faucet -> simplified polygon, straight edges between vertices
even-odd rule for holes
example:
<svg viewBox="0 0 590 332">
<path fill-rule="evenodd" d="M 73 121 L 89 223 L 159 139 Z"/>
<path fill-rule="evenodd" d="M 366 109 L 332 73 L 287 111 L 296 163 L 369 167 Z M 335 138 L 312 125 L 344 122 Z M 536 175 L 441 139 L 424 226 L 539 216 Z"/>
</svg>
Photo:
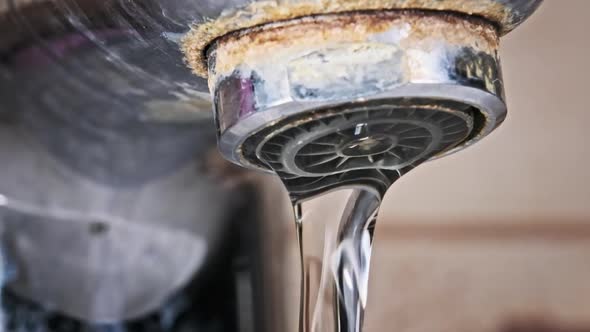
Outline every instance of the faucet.
<svg viewBox="0 0 590 332">
<path fill-rule="evenodd" d="M 382 196 L 392 183 L 421 162 L 440 158 L 473 145 L 494 131 L 505 120 L 507 112 L 499 53 L 500 39 L 526 20 L 540 5 L 543 0 L 301 0 L 200 0 L 94 1 L 74 0 L 34 1 L 0 0 L 0 232 L 3 252 L 14 269 L 6 286 L 12 297 L 36 303 L 46 311 L 101 327 L 156 316 L 163 322 L 170 303 L 188 293 L 200 303 L 208 300 L 205 290 L 232 287 L 230 306 L 242 301 L 271 310 L 278 299 L 259 282 L 273 279 L 269 267 L 256 263 L 270 260 L 258 242 L 266 240 L 267 230 L 281 227 L 267 215 L 272 180 L 257 173 L 277 173 L 294 200 L 304 200 L 343 185 L 370 188 Z M 235 307 L 228 311 L 236 317 L 230 327 L 243 332 L 266 318 L 264 313 L 245 314 Z M 216 282 L 207 277 L 216 273 L 235 276 L 235 281 Z M 228 246 L 236 237 L 239 247 Z"/>
<path fill-rule="evenodd" d="M 341 184 L 342 178 L 352 184 L 358 181 L 375 181 L 382 194 L 396 174 L 380 174 L 389 171 L 398 172 L 426 157 L 436 159 L 473 145 L 488 135 L 504 121 L 507 113 L 499 55 L 500 38 L 514 29 L 533 13 L 542 1 L 288 1 L 283 4 L 256 2 L 203 24 L 197 24 L 183 40 L 183 50 L 195 74 L 208 79 L 214 102 L 220 152 L 230 161 L 249 168 L 274 171 L 284 178 L 287 189 L 302 197 L 311 196 Z M 377 174 L 356 176 L 359 170 L 370 170 L 376 167 L 384 171 Z"/>
</svg>

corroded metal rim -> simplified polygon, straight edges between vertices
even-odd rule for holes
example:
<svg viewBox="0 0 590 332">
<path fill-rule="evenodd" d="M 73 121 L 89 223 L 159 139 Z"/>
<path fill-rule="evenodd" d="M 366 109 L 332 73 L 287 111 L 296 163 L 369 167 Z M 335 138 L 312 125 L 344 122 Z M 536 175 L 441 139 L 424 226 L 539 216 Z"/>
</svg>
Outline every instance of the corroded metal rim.
<svg viewBox="0 0 590 332">
<path fill-rule="evenodd" d="M 504 120 L 506 113 L 502 78 L 498 56 L 498 33 L 488 21 L 462 15 L 412 11 L 382 11 L 332 15 L 303 19 L 296 22 L 261 27 L 227 37 L 219 41 L 209 54 L 209 81 L 214 97 L 220 149 L 226 158 L 238 164 L 260 169 L 261 165 L 252 164 L 244 154 L 243 145 L 248 138 L 286 118 L 301 114 L 311 114 L 315 110 L 380 100 L 419 98 L 435 101 L 454 101 L 469 105 L 475 109 L 475 125 L 471 136 L 452 151 L 464 148 L 489 134 Z"/>
<path fill-rule="evenodd" d="M 229 11 L 217 19 L 193 26 L 188 34 L 184 37 L 182 47 L 188 64 L 196 74 L 202 77 L 207 77 L 208 73 L 207 68 L 206 51 L 210 44 L 217 39 L 233 32 L 271 23 L 296 19 L 311 16 L 363 11 L 402 10 L 412 9 L 417 10 L 428 10 L 458 13 L 485 18 L 497 26 L 501 35 L 507 34 L 527 19 L 539 7 L 543 0 L 441 0 L 437 1 L 429 0 L 359 0 L 355 1 L 333 0 L 306 0 L 288 4 L 279 4 L 275 1 L 262 1 L 254 2 L 246 6 Z"/>
</svg>

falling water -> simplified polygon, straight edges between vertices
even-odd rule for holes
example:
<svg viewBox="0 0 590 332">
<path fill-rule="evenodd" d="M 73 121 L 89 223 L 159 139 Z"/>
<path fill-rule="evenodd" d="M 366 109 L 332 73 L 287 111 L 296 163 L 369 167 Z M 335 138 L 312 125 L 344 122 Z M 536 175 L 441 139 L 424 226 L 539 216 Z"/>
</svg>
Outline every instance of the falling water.
<svg viewBox="0 0 590 332">
<path fill-rule="evenodd" d="M 337 218 L 322 223 L 315 220 L 306 220 L 304 207 L 305 203 L 299 203 L 294 206 L 296 214 L 296 225 L 298 231 L 302 273 L 300 320 L 300 332 L 337 331 L 361 331 L 364 312 L 367 302 L 369 268 L 375 223 L 380 202 L 380 196 L 367 190 L 357 189 L 337 193 L 337 199 L 348 199 L 341 221 Z M 322 196 L 315 199 L 322 200 Z"/>
<path fill-rule="evenodd" d="M 290 195 L 293 206 L 299 245 L 301 269 L 300 332 L 361 332 L 368 296 L 368 284 L 373 238 L 379 207 L 386 192 L 401 177 L 422 163 L 456 146 L 467 138 L 473 125 L 466 106 L 451 102 L 438 102 L 438 106 L 419 100 L 396 100 L 364 105 L 322 110 L 307 118 L 287 119 L 273 127 L 261 142 L 254 142 L 252 146 L 258 146 L 257 157 L 279 175 Z M 309 217 L 319 210 L 330 212 L 318 218 Z M 338 197 L 326 202 L 328 196 Z"/>
</svg>

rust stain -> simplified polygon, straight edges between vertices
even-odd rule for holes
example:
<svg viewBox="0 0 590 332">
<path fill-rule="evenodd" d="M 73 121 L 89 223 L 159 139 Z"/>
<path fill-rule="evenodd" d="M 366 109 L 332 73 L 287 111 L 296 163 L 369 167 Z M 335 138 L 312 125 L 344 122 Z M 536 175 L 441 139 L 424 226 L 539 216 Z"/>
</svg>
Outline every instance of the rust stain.
<svg viewBox="0 0 590 332">
<path fill-rule="evenodd" d="M 183 40 L 182 46 L 186 61 L 196 74 L 203 77 L 207 77 L 207 69 L 205 52 L 208 46 L 215 40 L 232 32 L 238 31 L 272 23 L 325 14 L 346 13 L 361 11 L 416 9 L 439 11 L 448 11 L 471 15 L 481 16 L 502 27 L 502 33 L 506 33 L 512 29 L 513 16 L 507 7 L 492 0 L 353 0 L 306 0 L 293 3 L 279 4 L 274 1 L 259 1 L 238 9 L 215 20 L 194 26 Z"/>
<path fill-rule="evenodd" d="M 391 30 L 405 31 L 409 34 L 402 38 L 399 45 L 402 49 L 409 48 L 426 41 L 443 41 L 448 44 L 462 47 L 466 46 L 493 55 L 498 46 L 499 38 L 493 25 L 478 19 L 468 19 L 449 14 L 444 15 L 412 11 L 388 11 L 375 13 L 355 13 L 344 15 L 326 15 L 272 24 L 225 36 L 216 43 L 215 76 L 231 73 L 237 66 L 245 64 L 253 66 L 261 61 L 267 62 L 271 56 L 279 61 L 288 61 L 287 57 L 319 47 L 345 43 L 363 43 L 378 34 Z"/>
</svg>

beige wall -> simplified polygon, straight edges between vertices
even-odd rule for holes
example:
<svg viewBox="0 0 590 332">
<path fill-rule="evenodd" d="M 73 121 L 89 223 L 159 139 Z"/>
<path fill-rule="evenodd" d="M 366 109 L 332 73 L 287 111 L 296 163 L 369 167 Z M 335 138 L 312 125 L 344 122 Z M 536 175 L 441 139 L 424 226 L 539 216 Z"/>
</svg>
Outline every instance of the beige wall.
<svg viewBox="0 0 590 332">
<path fill-rule="evenodd" d="M 480 220 L 542 220 L 561 219 L 590 221 L 590 146 L 590 108 L 587 103 L 590 98 L 588 79 L 590 74 L 590 0 L 546 0 L 538 13 L 503 40 L 502 58 L 509 108 L 509 118 L 500 129 L 482 142 L 456 155 L 424 165 L 400 181 L 398 186 L 392 189 L 387 197 L 383 214 L 384 219 L 408 220 L 414 222 L 439 222 Z"/>
</svg>

